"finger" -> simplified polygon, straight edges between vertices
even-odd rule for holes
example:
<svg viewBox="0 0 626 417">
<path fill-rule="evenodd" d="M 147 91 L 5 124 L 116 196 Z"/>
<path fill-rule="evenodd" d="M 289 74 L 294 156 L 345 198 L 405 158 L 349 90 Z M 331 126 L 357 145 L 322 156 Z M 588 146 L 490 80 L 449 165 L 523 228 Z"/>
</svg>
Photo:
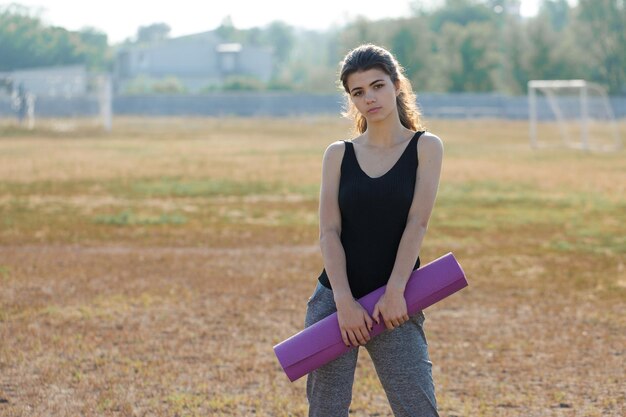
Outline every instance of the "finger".
<svg viewBox="0 0 626 417">
<path fill-rule="evenodd" d="M 360 328 L 355 331 L 355 334 L 358 340 L 360 345 L 364 345 L 367 341 L 367 340 L 363 333 L 367 333 L 364 329 Z"/>
<path fill-rule="evenodd" d="M 376 304 L 376 305 L 373 312 L 372 316 L 377 323 L 378 324 L 380 324 L 379 317 L 379 311 L 378 304 Z"/>
<path fill-rule="evenodd" d="M 394 327 L 394 328 L 399 326 L 401 323 L 402 322 L 398 319 L 391 319 L 390 321 Z"/>
<path fill-rule="evenodd" d="M 363 344 L 367 343 L 371 338 L 369 332 L 367 328 L 361 328 L 360 330 L 364 342 Z"/>
<path fill-rule="evenodd" d="M 409 320 L 409 316 L 408 314 L 404 314 L 403 318 L 405 320 L 403 321 L 407 321 Z"/>
<path fill-rule="evenodd" d="M 364 316 L 367 327 L 368 330 L 371 331 L 373 327 L 373 321 L 366 312 L 364 315 Z M 368 335 L 369 337 L 369 332 Z"/>
<path fill-rule="evenodd" d="M 385 320 L 385 324 L 388 330 L 389 329 L 393 329 L 394 327 L 390 320 Z"/>
<path fill-rule="evenodd" d="M 353 331 L 349 331 L 348 334 L 348 335 L 353 346 L 358 346 L 359 344 L 358 340 L 357 340 L 356 336 Z"/>
<path fill-rule="evenodd" d="M 342 339 L 345 345 L 349 347 L 350 345 L 350 343 L 348 339 L 347 332 L 347 331 L 342 329 L 341 333 Z"/>
</svg>

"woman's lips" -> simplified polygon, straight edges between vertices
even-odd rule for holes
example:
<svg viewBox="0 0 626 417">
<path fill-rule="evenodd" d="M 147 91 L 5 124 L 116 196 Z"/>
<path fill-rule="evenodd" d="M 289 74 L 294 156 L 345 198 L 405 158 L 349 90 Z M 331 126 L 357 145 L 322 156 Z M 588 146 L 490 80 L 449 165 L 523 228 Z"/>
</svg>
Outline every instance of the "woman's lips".
<svg viewBox="0 0 626 417">
<path fill-rule="evenodd" d="M 368 109 L 368 113 L 374 113 L 381 109 L 381 107 L 377 107 L 373 108 L 369 110 Z"/>
</svg>

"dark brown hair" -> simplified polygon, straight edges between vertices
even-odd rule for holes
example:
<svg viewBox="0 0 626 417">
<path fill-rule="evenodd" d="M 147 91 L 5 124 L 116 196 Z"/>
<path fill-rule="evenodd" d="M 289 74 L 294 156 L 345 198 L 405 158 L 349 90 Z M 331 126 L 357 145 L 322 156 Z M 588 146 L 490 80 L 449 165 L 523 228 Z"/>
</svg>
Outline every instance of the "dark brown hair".
<svg viewBox="0 0 626 417">
<path fill-rule="evenodd" d="M 346 95 L 345 109 L 342 115 L 355 121 L 355 130 L 358 135 L 367 130 L 367 120 L 358 110 L 351 101 L 347 82 L 349 75 L 356 72 L 365 71 L 376 67 L 388 74 L 393 84 L 399 86 L 400 91 L 396 99 L 397 108 L 401 124 L 407 128 L 415 131 L 422 130 L 421 114 L 416 102 L 416 96 L 409 81 L 404 74 L 404 69 L 390 52 L 383 48 L 372 44 L 363 44 L 352 50 L 346 55 L 341 63 L 339 78 Z"/>
</svg>

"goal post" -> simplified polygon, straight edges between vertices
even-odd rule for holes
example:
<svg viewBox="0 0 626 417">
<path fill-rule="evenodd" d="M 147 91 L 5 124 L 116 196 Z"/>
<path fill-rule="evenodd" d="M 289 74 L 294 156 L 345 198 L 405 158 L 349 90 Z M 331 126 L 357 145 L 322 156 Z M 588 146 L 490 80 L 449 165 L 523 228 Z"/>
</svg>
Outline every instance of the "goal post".
<svg viewBox="0 0 626 417">
<path fill-rule="evenodd" d="M 0 120 L 16 120 L 22 126 L 32 129 L 34 128 L 34 111 L 36 96 L 24 88 L 23 84 L 16 83 L 12 78 L 0 75 Z"/>
<path fill-rule="evenodd" d="M 110 75 L 101 75 L 96 77 L 96 82 L 97 88 L 96 93 L 98 101 L 100 117 L 101 119 L 103 128 L 106 132 L 110 132 L 112 128 L 112 117 L 113 113 L 112 108 L 112 83 Z"/>
<path fill-rule="evenodd" d="M 621 140 L 610 102 L 605 89 L 597 84 L 581 80 L 530 80 L 528 84 L 529 128 L 530 145 L 534 148 L 553 147 L 568 147 L 585 150 L 612 151 L 621 148 Z"/>
</svg>

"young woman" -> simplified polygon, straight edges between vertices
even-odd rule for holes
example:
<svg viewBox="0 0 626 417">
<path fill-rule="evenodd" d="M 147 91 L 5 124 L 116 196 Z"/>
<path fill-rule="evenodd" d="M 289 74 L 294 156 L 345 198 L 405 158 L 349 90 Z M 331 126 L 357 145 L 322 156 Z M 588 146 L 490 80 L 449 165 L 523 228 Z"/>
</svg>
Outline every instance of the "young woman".
<svg viewBox="0 0 626 417">
<path fill-rule="evenodd" d="M 420 266 L 419 255 L 437 193 L 443 154 L 442 142 L 438 137 L 423 130 L 415 96 L 402 68 L 388 50 L 367 43 L 351 51 L 343 59 L 340 80 L 347 96 L 347 115 L 354 119 L 358 136 L 348 141 L 337 141 L 328 146 L 323 157 L 319 213 L 320 243 L 324 264 L 315 289 L 307 304 L 305 328 L 336 311 L 344 344 L 356 347 L 342 356 L 310 373 L 307 378 L 307 393 L 310 417 L 348 417 L 359 345 L 367 349 L 395 416 L 399 417 L 438 416 L 432 372 L 423 325 L 425 317 L 421 311 L 409 317 L 403 293 L 410 274 Z M 375 306 L 372 318 L 356 299 L 386 284 L 386 291 Z M 386 330 L 375 338 L 369 337 L 373 322 L 384 322 Z"/>
</svg>

